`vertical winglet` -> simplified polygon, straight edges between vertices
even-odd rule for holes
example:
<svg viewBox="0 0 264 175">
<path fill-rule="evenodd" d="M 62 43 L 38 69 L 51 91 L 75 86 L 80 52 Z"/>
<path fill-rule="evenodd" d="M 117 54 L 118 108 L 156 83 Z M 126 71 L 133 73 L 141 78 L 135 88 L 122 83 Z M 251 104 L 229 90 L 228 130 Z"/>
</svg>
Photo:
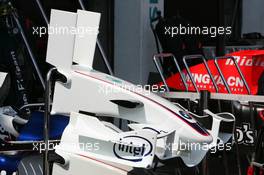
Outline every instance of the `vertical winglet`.
<svg viewBox="0 0 264 175">
<path fill-rule="evenodd" d="M 49 30 L 49 34 L 46 61 L 51 64 L 62 70 L 66 70 L 66 71 L 71 69 L 74 50 L 75 34 L 76 33 L 72 31 L 76 28 L 77 18 L 77 14 L 75 13 L 68 12 L 57 10 L 51 10 L 51 14 Z"/>
<path fill-rule="evenodd" d="M 79 64 L 80 65 L 87 67 L 92 68 L 95 50 L 98 31 L 100 20 L 101 15 L 98 13 L 80 10 L 78 10 L 77 13 L 78 15 L 76 28 L 77 26 L 78 31 L 76 35 L 75 42 L 73 61 Z"/>
</svg>

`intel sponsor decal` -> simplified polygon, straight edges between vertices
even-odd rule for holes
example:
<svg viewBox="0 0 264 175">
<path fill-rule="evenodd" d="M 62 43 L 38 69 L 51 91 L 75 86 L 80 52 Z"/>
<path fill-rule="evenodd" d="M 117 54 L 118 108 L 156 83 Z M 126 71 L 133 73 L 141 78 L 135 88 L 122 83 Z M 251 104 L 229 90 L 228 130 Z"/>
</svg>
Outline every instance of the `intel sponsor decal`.
<svg viewBox="0 0 264 175">
<path fill-rule="evenodd" d="M 153 146 L 151 142 L 145 138 L 138 136 L 126 136 L 126 137 L 121 138 L 119 143 L 115 143 L 113 147 L 113 151 L 116 157 L 120 159 L 135 162 L 139 162 L 143 160 L 143 158 L 148 156 L 152 154 L 153 148 Z"/>
</svg>

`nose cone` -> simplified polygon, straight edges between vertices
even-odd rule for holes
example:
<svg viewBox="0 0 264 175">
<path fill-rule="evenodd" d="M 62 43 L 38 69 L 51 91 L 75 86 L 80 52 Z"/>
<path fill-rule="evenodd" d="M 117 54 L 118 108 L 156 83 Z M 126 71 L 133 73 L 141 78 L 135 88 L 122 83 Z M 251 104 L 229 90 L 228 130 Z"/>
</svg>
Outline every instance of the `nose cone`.
<svg viewBox="0 0 264 175">
<path fill-rule="evenodd" d="M 211 143 L 213 139 L 209 132 L 198 122 L 193 118 L 192 117 L 190 114 L 185 111 L 179 111 L 179 116 L 181 120 L 182 120 L 185 127 L 183 127 L 184 129 L 182 130 L 184 130 L 183 134 L 182 134 L 185 139 L 190 140 L 190 142 L 194 141 L 195 142 L 207 143 Z"/>
<path fill-rule="evenodd" d="M 210 134 L 206 135 L 202 135 L 196 134 L 192 137 L 196 137 L 194 138 L 198 141 L 197 142 L 210 144 L 213 140 L 213 138 Z"/>
<path fill-rule="evenodd" d="M 202 134 L 194 130 L 192 129 L 194 128 L 186 128 L 182 133 L 180 137 L 187 143 L 199 143 L 205 145 L 209 145 L 213 140 L 212 136 L 206 131 L 206 134 Z"/>
</svg>

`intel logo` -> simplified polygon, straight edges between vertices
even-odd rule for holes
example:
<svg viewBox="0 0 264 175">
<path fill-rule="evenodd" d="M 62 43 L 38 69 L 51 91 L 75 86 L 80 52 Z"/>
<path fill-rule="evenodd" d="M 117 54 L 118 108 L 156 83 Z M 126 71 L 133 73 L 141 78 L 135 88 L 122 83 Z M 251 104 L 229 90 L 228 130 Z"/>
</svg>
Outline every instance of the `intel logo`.
<svg viewBox="0 0 264 175">
<path fill-rule="evenodd" d="M 130 161 L 137 162 L 142 161 L 143 158 L 151 154 L 153 149 L 153 144 L 152 146 L 151 142 L 144 138 L 139 136 L 127 136 L 121 139 L 120 138 L 120 143 L 115 143 L 113 147 L 113 151 L 116 157 L 120 159 Z"/>
</svg>

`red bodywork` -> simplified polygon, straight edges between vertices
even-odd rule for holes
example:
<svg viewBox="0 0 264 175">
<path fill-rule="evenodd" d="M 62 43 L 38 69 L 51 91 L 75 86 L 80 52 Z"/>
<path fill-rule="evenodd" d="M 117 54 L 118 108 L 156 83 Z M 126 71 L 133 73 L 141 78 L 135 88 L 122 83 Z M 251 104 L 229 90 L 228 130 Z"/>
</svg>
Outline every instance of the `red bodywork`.
<svg viewBox="0 0 264 175">
<path fill-rule="evenodd" d="M 240 68 L 249 86 L 252 95 L 257 94 L 258 90 L 258 82 L 263 72 L 264 68 L 264 50 L 251 50 L 245 51 L 234 52 L 226 56 L 231 56 L 235 57 Z M 248 94 L 247 90 L 238 72 L 234 63 L 231 59 L 220 59 L 218 62 L 219 66 L 222 71 L 224 76 L 228 83 L 232 93 L 235 94 Z M 199 90 L 208 90 L 211 92 L 215 92 L 215 89 L 213 85 L 212 81 L 209 76 L 204 65 L 205 64 L 199 64 L 194 66 L 190 67 L 190 70 Z M 207 62 L 214 78 L 219 89 L 219 93 L 228 93 L 221 78 L 218 72 L 213 60 L 206 61 Z M 177 73 L 172 76 L 166 79 L 167 85 L 171 88 L 184 91 L 185 89 L 181 79 L 179 73 Z M 185 69 L 181 72 L 183 72 L 186 78 L 188 86 L 188 91 L 195 91 L 194 87 L 190 80 L 189 75 L 188 77 Z"/>
</svg>

